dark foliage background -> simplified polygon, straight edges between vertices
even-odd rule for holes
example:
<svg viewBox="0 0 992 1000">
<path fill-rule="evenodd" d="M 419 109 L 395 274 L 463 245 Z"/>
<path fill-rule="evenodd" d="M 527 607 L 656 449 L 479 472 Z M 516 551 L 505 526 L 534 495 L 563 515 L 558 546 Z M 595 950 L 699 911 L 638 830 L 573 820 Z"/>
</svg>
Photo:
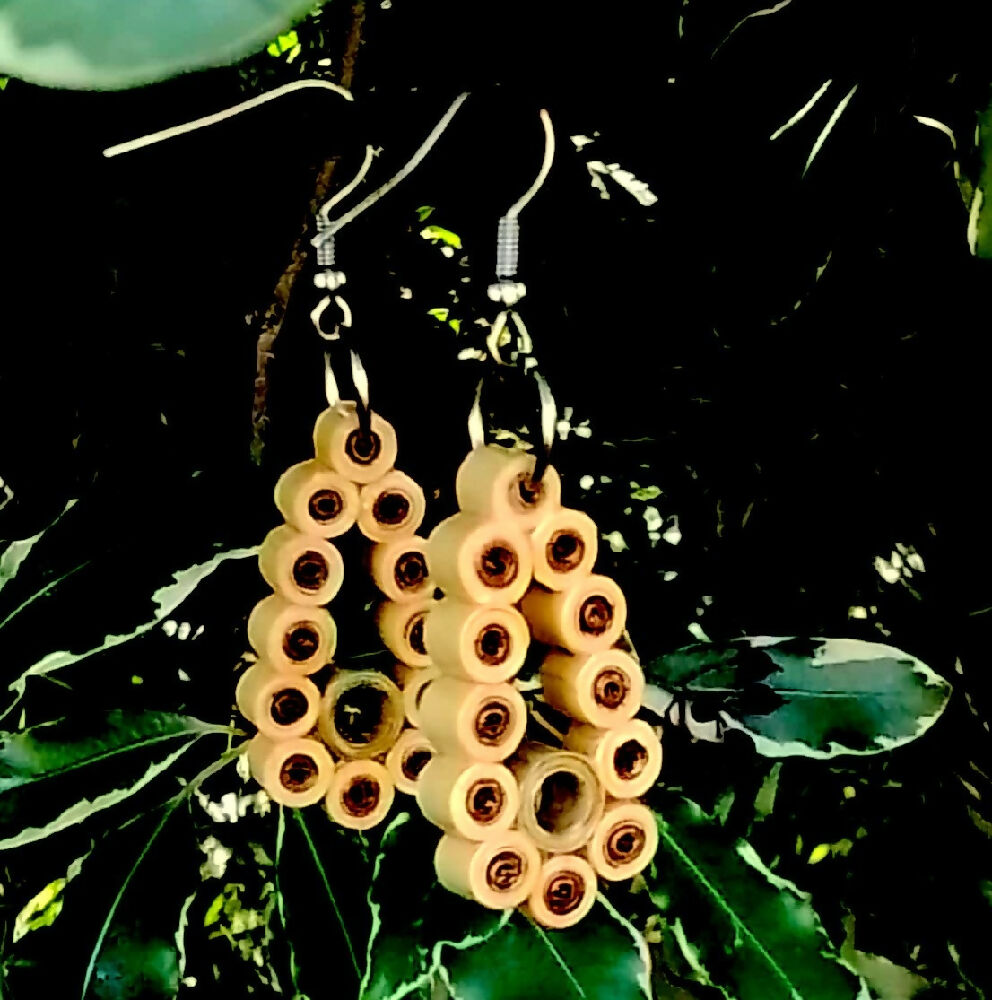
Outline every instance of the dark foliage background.
<svg viewBox="0 0 992 1000">
<path fill-rule="evenodd" d="M 521 270 L 530 292 L 522 308 L 556 400 L 594 432 L 555 445 L 569 500 L 630 546 L 602 560 L 631 596 L 631 633 L 643 657 L 686 644 L 694 621 L 714 640 L 761 633 L 851 636 L 890 642 L 922 658 L 957 685 L 950 708 L 929 737 L 884 759 L 786 762 L 772 815 L 755 823 L 752 801 L 769 767 L 748 753 L 666 737 L 668 784 L 736 788 L 725 823 L 750 835 L 769 866 L 808 889 L 836 941 L 853 913 L 857 947 L 920 972 L 937 996 L 992 989 L 985 952 L 992 899 L 988 669 L 991 546 L 986 499 L 988 262 L 971 258 L 947 138 L 913 118 L 931 115 L 955 129 L 966 170 L 975 115 L 989 100 L 987 4 L 799 1 L 735 27 L 752 5 L 636 2 L 587 12 L 555 3 L 392 2 L 366 11 L 352 106 L 324 93 L 298 94 L 215 128 L 107 162 L 104 146 L 215 110 L 301 74 L 301 67 L 261 55 L 244 64 L 117 94 L 61 93 L 12 81 L 0 96 L 4 333 L 0 367 L 0 473 L 16 496 L 0 513 L 0 537 L 23 538 L 49 523 L 71 497 L 81 498 L 50 556 L 56 567 L 97 560 L 74 604 L 7 637 L 46 652 L 134 593 L 150 566 L 188 566 L 197 544 L 254 545 L 273 522 L 271 487 L 279 472 L 308 453 L 310 425 L 322 402 L 321 348 L 309 325 L 309 273 L 299 282 L 270 367 L 269 432 L 261 466 L 248 459 L 256 337 L 245 316 L 265 307 L 305 213 L 317 165 L 334 154 L 349 177 L 367 141 L 384 147 L 373 176 L 382 179 L 403 162 L 459 90 L 473 95 L 423 167 L 337 240 L 375 405 L 399 428 L 402 466 L 436 493 L 435 520 L 453 508 L 453 470 L 468 444 L 464 423 L 479 372 L 455 353 L 482 342 L 470 321 L 494 313 L 486 299 L 498 217 L 530 182 L 541 156 L 537 108 L 550 109 L 560 145 L 552 176 L 522 217 Z M 244 566 L 220 578 L 201 608 L 214 627 L 188 656 L 197 691 L 168 692 L 153 666 L 173 655 L 164 637 L 144 649 L 149 680 L 132 699 L 176 698 L 204 718 L 224 720 L 246 612 L 264 589 Z M 352 11 L 336 1 L 300 29 L 305 69 L 341 52 Z M 609 201 L 591 187 L 587 159 L 630 169 L 660 197 L 646 209 L 608 179 Z M 662 488 L 655 504 L 682 541 L 651 541 L 630 482 Z M 873 565 L 899 542 L 916 549 L 927 570 L 889 584 Z M 459 233 L 465 250 L 447 259 L 418 235 L 418 206 L 436 206 L 430 221 Z M 804 177 L 803 165 L 830 112 L 855 83 L 857 90 Z M 829 78 L 833 85 L 808 115 L 772 143 L 768 138 Z M 536 399 L 506 393 L 506 420 L 534 424 Z M 853 846 L 810 866 L 810 846 L 845 839 Z M 461 335 L 426 314 L 445 305 L 463 321 Z M 106 688 L 83 680 L 71 694 L 98 704 Z M 578 152 L 568 136 L 596 138 Z"/>
</svg>

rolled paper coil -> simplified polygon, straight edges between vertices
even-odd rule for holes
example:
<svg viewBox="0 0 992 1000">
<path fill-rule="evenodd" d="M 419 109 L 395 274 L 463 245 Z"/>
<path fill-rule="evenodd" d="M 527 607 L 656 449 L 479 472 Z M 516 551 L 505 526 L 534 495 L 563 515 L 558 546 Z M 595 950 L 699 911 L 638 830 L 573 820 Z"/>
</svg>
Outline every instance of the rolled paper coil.
<svg viewBox="0 0 992 1000">
<path fill-rule="evenodd" d="M 618 649 L 608 649 L 597 653 L 573 655 L 556 651 L 549 652 L 542 664 L 540 672 L 545 700 L 553 707 L 580 721 L 605 728 L 621 725 L 633 717 L 640 708 L 644 689 L 644 677 L 642 669 L 632 657 Z"/>
<path fill-rule="evenodd" d="M 523 451 L 489 445 L 473 449 L 462 463 L 456 474 L 456 494 L 459 506 L 462 510 L 479 516 L 499 520 L 511 517 L 522 530 L 530 530 L 546 515 L 560 506 L 561 496 L 560 478 L 552 466 L 546 469 L 539 484 L 534 484 L 531 478 L 535 468 L 535 457 Z"/>
<path fill-rule="evenodd" d="M 433 824 L 468 840 L 484 840 L 508 830 L 514 823 L 520 803 L 518 785 L 513 775 L 504 765 L 493 762 L 479 762 L 440 754 L 434 756 L 424 769 L 417 790 L 417 802 L 424 816 Z"/>
<path fill-rule="evenodd" d="M 434 751 L 428 739 L 418 728 L 408 728 L 402 732 L 387 754 L 385 764 L 397 790 L 412 795 L 416 793 L 426 768 L 434 757 Z"/>
<path fill-rule="evenodd" d="M 591 763 L 581 754 L 558 750 L 540 744 L 526 743 L 520 750 L 517 757 L 509 762 L 509 766 L 516 776 L 520 790 L 519 827 L 528 834 L 541 850 L 556 853 L 574 851 L 587 842 L 603 813 L 605 798 L 604 789 Z"/>
<path fill-rule="evenodd" d="M 377 611 L 377 623 L 383 643 L 400 661 L 414 667 L 426 667 L 432 663 L 424 642 L 425 618 L 430 612 L 434 602 L 429 598 L 424 598 L 415 602 L 403 603 L 388 601 L 381 603 Z"/>
<path fill-rule="evenodd" d="M 430 578 L 427 560 L 427 540 L 416 536 L 409 536 L 372 545 L 369 558 L 369 566 L 373 581 L 386 598 L 397 603 L 408 603 L 429 598 L 433 592 L 433 584 Z"/>
<path fill-rule="evenodd" d="M 412 667 L 403 663 L 398 663 L 394 669 L 394 675 L 396 682 L 402 693 L 404 709 L 408 723 L 417 728 L 421 727 L 420 706 L 423 693 L 429 683 L 440 676 L 440 672 L 434 666 L 422 667 Z"/>
<path fill-rule="evenodd" d="M 593 520 L 581 511 L 569 509 L 559 509 L 548 514 L 536 526 L 531 537 L 533 554 L 535 581 L 552 590 L 561 590 L 571 586 L 577 581 L 590 575 L 598 554 L 598 530 Z"/>
<path fill-rule="evenodd" d="M 483 683 L 498 683 L 514 676 L 523 664 L 530 641 L 530 632 L 525 618 L 514 608 L 506 606 L 469 604 L 446 598 L 434 604 L 425 622 L 424 644 L 433 664 L 444 674 Z"/>
<path fill-rule="evenodd" d="M 313 435 L 316 459 L 354 483 L 366 484 L 382 478 L 394 465 L 397 453 L 396 435 L 391 425 L 374 412 L 370 414 L 370 425 L 367 433 L 361 429 L 355 402 L 343 401 L 323 411 L 317 419 Z"/>
<path fill-rule="evenodd" d="M 448 596 L 468 603 L 509 605 L 518 602 L 530 584 L 533 572 L 533 559 L 529 538 L 510 520 L 480 520 L 472 515 L 459 513 L 441 522 L 429 537 L 428 559 L 434 581 Z"/>
<path fill-rule="evenodd" d="M 330 784 L 334 770 L 334 763 L 326 748 L 317 740 L 306 736 L 277 742 L 257 734 L 249 743 L 247 753 L 250 772 L 274 802 L 291 807 L 303 807 L 314 804 L 323 798 Z"/>
<path fill-rule="evenodd" d="M 658 780 L 662 764 L 662 749 L 660 741 L 652 728 L 643 720 L 632 720 L 623 725 L 612 729 L 601 729 L 587 725 L 573 725 L 565 736 L 565 746 L 590 758 L 608 795 L 618 798 L 634 798 L 644 795 Z"/>
<path fill-rule="evenodd" d="M 538 879 L 524 906 L 524 910 L 536 921 L 543 926 L 555 929 L 561 929 L 574 926 L 588 914 L 595 902 L 597 891 L 597 874 L 585 858 L 574 854 L 560 854 L 545 858 Z"/>
<path fill-rule="evenodd" d="M 523 738 L 526 728 L 526 706 L 519 692 L 509 684 L 477 684 L 442 676 L 426 686 L 421 696 L 420 713 L 421 726 L 439 753 L 481 761 L 500 761 L 512 754 Z"/>
<path fill-rule="evenodd" d="M 387 815 L 395 796 L 395 787 L 388 771 L 381 763 L 373 760 L 354 760 L 339 764 L 335 770 L 325 797 L 325 808 L 329 817 L 343 827 L 354 830 L 367 830 L 379 824 Z"/>
<path fill-rule="evenodd" d="M 426 510 L 426 503 L 422 489 L 411 477 L 394 469 L 383 477 L 362 487 L 359 494 L 359 511 L 357 521 L 360 531 L 373 542 L 382 542 L 395 538 L 412 536 L 423 520 Z"/>
<path fill-rule="evenodd" d="M 242 675 L 236 689 L 236 700 L 240 713 L 255 725 L 260 734 L 274 740 L 284 740 L 302 736 L 311 731 L 317 722 L 320 693 L 316 686 L 305 677 L 275 670 L 260 660 Z"/>
<path fill-rule="evenodd" d="M 258 603 L 249 615 L 247 629 L 249 642 L 262 659 L 276 669 L 303 674 L 314 673 L 333 658 L 336 646 L 337 632 L 334 620 L 325 609 L 313 606 L 294 604 L 273 593 Z"/>
<path fill-rule="evenodd" d="M 604 576 L 592 575 L 563 591 L 551 592 L 535 587 L 523 598 L 520 606 L 530 626 L 532 634 L 538 641 L 577 653 L 590 653 L 608 649 L 618 641 L 625 627 L 627 607 L 623 593 L 614 581 Z"/>
<path fill-rule="evenodd" d="M 650 809 L 641 803 L 626 801 L 614 801 L 608 805 L 587 846 L 583 852 L 599 875 L 609 881 L 620 881 L 632 877 L 642 871 L 650 863 L 656 852 L 658 844 L 658 832 L 655 819 Z"/>
<path fill-rule="evenodd" d="M 337 549 L 325 539 L 302 534 L 289 525 L 279 525 L 267 534 L 260 548 L 258 560 L 262 577 L 284 599 L 297 604 L 316 605 L 326 604 L 336 596 L 342 583 L 344 572 L 343 561 Z"/>
<path fill-rule="evenodd" d="M 482 842 L 466 840 L 451 834 L 442 836 L 434 855 L 435 870 L 440 883 L 448 890 L 478 902 L 487 908 L 502 909 L 518 906 L 528 897 L 540 873 L 541 855 L 531 840 L 519 830 L 509 830 Z"/>
<path fill-rule="evenodd" d="M 292 466 L 285 471 L 275 485 L 274 496 L 276 506 L 287 523 L 302 533 L 327 538 L 335 537 L 344 533 L 354 524 L 359 513 L 359 493 L 354 483 L 316 460 L 312 459 Z"/>
<path fill-rule="evenodd" d="M 320 701 L 317 719 L 318 731 L 331 750 L 343 757 L 356 759 L 373 757 L 386 752 L 396 740 L 404 725 L 404 708 L 402 694 L 389 678 L 375 670 L 340 670 L 332 676 Z"/>
</svg>

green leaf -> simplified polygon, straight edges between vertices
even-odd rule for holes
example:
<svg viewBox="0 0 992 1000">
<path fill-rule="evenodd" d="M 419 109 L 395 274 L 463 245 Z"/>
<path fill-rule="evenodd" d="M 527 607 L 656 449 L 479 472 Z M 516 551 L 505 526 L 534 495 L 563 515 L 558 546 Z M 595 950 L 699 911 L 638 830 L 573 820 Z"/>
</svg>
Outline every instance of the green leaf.
<svg viewBox="0 0 992 1000">
<path fill-rule="evenodd" d="M 643 937 L 601 896 L 589 915 L 575 927 L 560 931 L 544 930 L 515 910 L 506 924 L 482 943 L 467 950 L 442 952 L 442 962 L 454 996 L 462 1000 L 518 1000 L 523 997 L 544 997 L 571 1000 L 638 1000 L 651 997 L 649 956 Z"/>
<path fill-rule="evenodd" d="M 60 0 L 56 3 L 42 3 L 37 0 L 0 0 L 0 70 L 36 84 L 81 89 L 113 90 L 154 82 L 185 71 L 231 63 L 257 49 L 314 5 L 312 0 L 202 0 L 192 5 L 182 0 L 160 0 L 154 3 L 137 3 L 132 0 Z"/>
<path fill-rule="evenodd" d="M 28 679 L 33 676 L 43 676 L 76 663 L 142 635 L 154 628 L 180 605 L 204 579 L 215 571 L 225 560 L 255 557 L 259 548 L 253 547 L 219 552 L 207 561 L 173 573 L 173 582 L 157 589 L 151 596 L 151 603 L 154 608 L 151 618 L 126 632 L 105 634 L 102 641 L 97 645 L 77 653 L 65 650 L 49 653 L 26 670 L 9 685 L 8 689 L 14 696 L 13 700 L 0 717 L 0 721 L 5 720 L 24 695 Z"/>
<path fill-rule="evenodd" d="M 921 661 L 891 646 L 851 639 L 750 637 L 723 644 L 695 644 L 655 660 L 645 669 L 650 680 L 666 691 L 690 697 L 698 705 L 709 705 L 709 717 L 718 719 L 722 727 L 741 730 L 751 737 L 758 752 L 769 757 L 800 755 L 825 759 L 842 754 L 871 754 L 897 747 L 917 738 L 933 724 L 945 708 L 951 692 L 950 685 Z M 647 703 L 663 699 L 656 689 L 645 697 Z"/>
<path fill-rule="evenodd" d="M 850 1000 L 861 995 L 861 981 L 842 964 L 810 903 L 808 895 L 766 868 L 747 841 L 731 841 L 722 829 L 694 803 L 671 793 L 661 799 L 658 813 L 659 847 L 653 866 L 645 873 L 650 893 L 699 982 L 716 987 L 733 1000 Z"/>
<path fill-rule="evenodd" d="M 421 995 L 442 970 L 442 953 L 456 954 L 480 944 L 505 924 L 511 912 L 490 911 L 444 890 L 436 881 L 431 858 L 440 833 L 422 820 L 401 811 L 389 825 L 381 841 L 368 894 L 372 925 L 366 952 L 366 965 L 359 996 L 363 1000 L 399 1000 L 403 997 Z"/>
<path fill-rule="evenodd" d="M 0 590 L 17 574 L 21 565 L 46 532 L 59 523 L 63 516 L 78 502 L 74 499 L 70 499 L 63 510 L 52 523 L 34 535 L 24 539 L 11 541 L 0 556 Z M 5 78 L 0 78 L 0 89 L 4 88 Z"/>
<path fill-rule="evenodd" d="M 435 206 L 424 205 L 417 208 L 416 211 L 418 217 L 418 221 L 423 222 L 435 211 Z"/>
<path fill-rule="evenodd" d="M 287 52 L 298 53 L 300 46 L 299 38 L 295 29 L 291 29 L 290 31 L 280 34 L 266 46 L 266 52 L 271 56 L 278 57 Z"/>
<path fill-rule="evenodd" d="M 5 735 L 0 746 L 0 849 L 13 849 L 43 839 L 79 823 L 134 796 L 172 766 L 198 739 L 209 734 L 229 734 L 228 728 L 208 725 L 196 719 L 157 712 L 131 713 L 114 712 L 43 724 L 16 735 Z"/>
<path fill-rule="evenodd" d="M 15 944 L 30 931 L 51 925 L 61 912 L 63 904 L 62 893 L 67 883 L 66 878 L 58 878 L 49 883 L 33 897 L 21 910 L 15 919 L 12 936 L 12 940 Z"/>
<path fill-rule="evenodd" d="M 447 246 L 457 249 L 462 249 L 462 243 L 460 237 L 452 231 L 433 224 L 425 227 L 420 234 L 422 238 L 435 242 L 440 242 Z"/>
<path fill-rule="evenodd" d="M 977 135 L 980 167 L 978 181 L 973 190 L 969 216 L 968 240 L 971 251 L 975 256 L 982 258 L 992 258 L 992 100 L 978 116 Z"/>
</svg>

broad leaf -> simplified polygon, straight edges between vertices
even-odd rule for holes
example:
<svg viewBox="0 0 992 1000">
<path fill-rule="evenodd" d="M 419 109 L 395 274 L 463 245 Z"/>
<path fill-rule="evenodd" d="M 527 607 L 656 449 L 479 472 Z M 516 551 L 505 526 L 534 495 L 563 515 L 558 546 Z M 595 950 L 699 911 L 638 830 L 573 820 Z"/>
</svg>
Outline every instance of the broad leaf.
<svg viewBox="0 0 992 1000">
<path fill-rule="evenodd" d="M 730 841 L 719 825 L 688 800 L 671 794 L 660 797 L 657 818 L 660 841 L 656 859 L 647 876 L 650 893 L 699 982 L 716 987 L 733 1000 L 849 1000 L 861 995 L 861 982 L 840 962 L 805 893 L 767 869 L 747 841 Z"/>
<path fill-rule="evenodd" d="M 35 842 L 85 820 L 134 796 L 167 770 L 200 738 L 209 734 L 228 734 L 226 727 L 212 726 L 195 719 L 158 712 L 133 713 L 114 712 L 39 725 L 20 734 L 4 736 L 0 748 L 0 849 L 11 849 Z"/>
<path fill-rule="evenodd" d="M 868 754 L 888 750 L 916 739 L 937 720 L 950 698 L 950 685 L 920 660 L 887 645 L 847 639 L 750 637 L 723 644 L 696 644 L 657 659 L 647 667 L 647 674 L 656 687 L 645 696 L 645 704 L 666 703 L 665 691 L 690 698 L 697 720 L 704 714 L 718 722 L 717 729 L 736 728 L 750 735 L 758 752 L 769 757 L 801 755 L 826 759 L 841 754 Z"/>
<path fill-rule="evenodd" d="M 408 996 L 421 996 L 439 973 L 443 948 L 460 949 L 470 948 L 482 942 L 505 922 L 507 915 L 497 911 L 487 910 L 448 892 L 438 885 L 432 865 L 433 850 L 441 834 L 418 817 L 401 811 L 387 828 L 380 845 L 368 894 L 372 919 L 360 996 L 361 1000 L 396 1000 Z"/>
<path fill-rule="evenodd" d="M 552 997 L 575 1000 L 639 1000 L 651 997 L 648 949 L 640 934 L 618 914 L 602 895 L 592 910 L 577 926 L 561 931 L 546 930 L 528 920 L 518 911 L 513 911 L 510 920 L 484 942 L 470 949 L 458 951 L 443 949 L 442 958 L 446 979 L 451 985 L 453 994 L 462 1000 L 535 1000 Z"/>
<path fill-rule="evenodd" d="M 7 686 L 14 698 L 0 717 L 0 721 L 6 718 L 23 697 L 29 678 L 43 676 L 72 665 L 104 651 L 120 645 L 146 633 L 157 626 L 181 604 L 200 583 L 227 560 L 249 558 L 257 555 L 257 547 L 219 552 L 208 560 L 172 574 L 173 582 L 157 589 L 151 595 L 149 617 L 135 626 L 133 621 L 120 625 L 128 631 L 105 634 L 97 645 L 79 651 L 59 650 L 48 654 L 30 666 Z"/>
<path fill-rule="evenodd" d="M 229 63 L 260 47 L 314 5 L 313 0 L 201 0 L 192 4 L 179 0 L 140 3 L 129 0 L 60 0 L 56 3 L 33 0 L 0 0 L 0 71 L 38 84 L 83 89 L 120 89 L 159 80 L 185 71 Z"/>
<path fill-rule="evenodd" d="M 30 537 L 11 541 L 0 555 L 0 590 L 15 576 L 20 566 L 43 535 L 52 527 L 78 502 L 72 498 L 52 524 Z"/>
</svg>

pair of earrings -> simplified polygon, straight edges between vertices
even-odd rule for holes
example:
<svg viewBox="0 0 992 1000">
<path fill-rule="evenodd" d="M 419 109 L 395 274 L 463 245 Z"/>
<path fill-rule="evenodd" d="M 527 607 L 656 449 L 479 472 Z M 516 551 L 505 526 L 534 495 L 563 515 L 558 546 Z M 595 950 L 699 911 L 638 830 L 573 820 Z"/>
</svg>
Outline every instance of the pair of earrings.
<svg viewBox="0 0 992 1000">
<path fill-rule="evenodd" d="M 403 179 L 425 156 L 467 96 L 461 94 L 402 171 L 346 214 L 332 221 L 329 209 L 357 187 L 372 163 L 371 148 L 357 177 L 319 211 L 317 219 L 315 287 L 324 294 L 310 317 L 324 342 L 327 407 L 314 426 L 314 458 L 287 469 L 275 486 L 275 503 L 284 520 L 261 543 L 258 568 L 272 591 L 250 613 L 246 632 L 258 657 L 237 682 L 238 709 L 258 729 L 246 748 L 250 772 L 275 802 L 297 808 L 322 803 L 329 819 L 355 831 L 372 828 L 386 817 L 397 793 L 413 795 L 425 817 L 442 831 L 433 862 L 440 884 L 489 908 L 522 907 L 543 926 L 563 928 L 579 922 L 595 901 L 598 878 L 615 881 L 631 877 L 649 864 L 658 844 L 653 813 L 637 800 L 656 782 L 662 762 L 657 732 L 638 718 L 645 679 L 626 637 L 626 601 L 615 581 L 595 573 L 599 530 L 583 512 L 561 506 L 561 480 L 547 461 L 555 415 L 546 384 L 533 372 L 542 397 L 543 456 L 485 444 L 479 394 L 469 424 L 474 446 L 455 475 L 459 512 L 438 524 L 428 538 L 416 536 L 427 506 L 418 483 L 396 469 L 397 441 L 393 428 L 369 407 L 367 377 L 351 339 L 352 313 L 342 293 L 346 275 L 335 269 L 335 237 L 341 228 Z M 369 541 L 367 567 L 383 597 L 376 616 L 383 644 L 397 659 L 392 675 L 335 664 L 337 628 L 328 608 L 342 585 L 346 566 L 332 540 L 355 526 Z M 545 159 L 533 185 L 499 222 L 496 276 L 488 297 L 502 307 L 486 343 L 498 365 L 513 325 L 519 354 L 529 355 L 529 336 L 515 308 L 527 290 L 516 278 L 520 212 L 548 176 L 554 149 L 550 119 L 544 111 Z M 356 400 L 341 400 L 330 354 L 343 348 L 349 353 Z M 535 667 L 540 685 L 516 680 L 527 665 Z M 522 694 L 539 686 L 542 694 L 528 705 Z M 552 743 L 532 738 L 534 730 L 550 733 Z M 561 732 L 546 720 L 544 712 L 560 718 Z M 325 328 L 331 310 L 339 316 L 329 333 Z"/>
</svg>

